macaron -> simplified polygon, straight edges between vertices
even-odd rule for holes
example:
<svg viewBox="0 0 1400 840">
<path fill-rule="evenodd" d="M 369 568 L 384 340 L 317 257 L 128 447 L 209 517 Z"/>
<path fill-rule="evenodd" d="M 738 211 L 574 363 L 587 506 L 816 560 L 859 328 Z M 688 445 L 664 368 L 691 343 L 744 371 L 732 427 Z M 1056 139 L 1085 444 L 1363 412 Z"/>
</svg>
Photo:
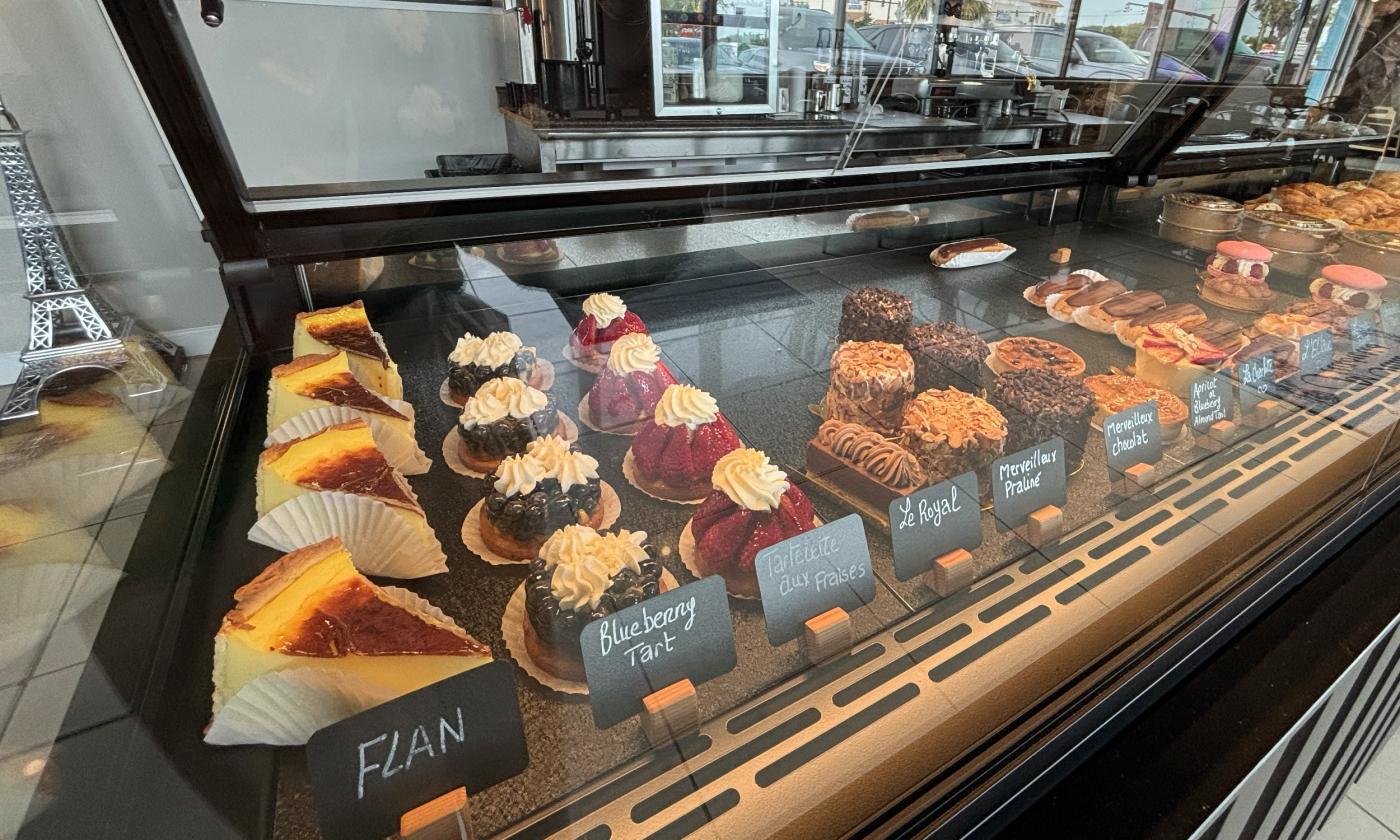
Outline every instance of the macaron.
<svg viewBox="0 0 1400 840">
<path fill-rule="evenodd" d="M 1256 243 L 1240 240 L 1224 240 L 1217 245 L 1217 253 L 1224 256 L 1235 259 L 1241 259 L 1267 263 L 1272 259 L 1273 253 L 1270 249 Z"/>
<path fill-rule="evenodd" d="M 1381 275 L 1367 268 L 1345 264 L 1333 264 L 1321 268 L 1320 275 L 1311 282 L 1309 288 L 1315 301 L 1338 304 L 1352 310 L 1375 309 L 1380 308 L 1381 292 L 1387 285 L 1387 280 Z"/>
<path fill-rule="evenodd" d="M 1386 278 L 1377 272 L 1360 266 L 1345 264 L 1331 264 L 1322 268 L 1320 273 L 1323 278 L 1335 284 L 1354 289 L 1368 291 L 1376 291 L 1384 288 L 1387 284 Z"/>
</svg>

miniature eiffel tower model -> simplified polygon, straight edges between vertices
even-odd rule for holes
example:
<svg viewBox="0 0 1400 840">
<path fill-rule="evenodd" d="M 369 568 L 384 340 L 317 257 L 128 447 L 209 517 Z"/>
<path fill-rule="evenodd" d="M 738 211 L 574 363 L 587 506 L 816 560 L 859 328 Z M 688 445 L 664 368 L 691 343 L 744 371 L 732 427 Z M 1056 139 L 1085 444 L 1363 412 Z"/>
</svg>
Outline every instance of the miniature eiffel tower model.
<svg viewBox="0 0 1400 840">
<path fill-rule="evenodd" d="M 13 212 L 26 281 L 26 293 L 31 309 L 28 345 L 20 354 L 21 370 L 0 412 L 0 425 L 28 426 L 38 423 L 39 397 L 46 384 L 58 374 L 82 369 L 115 373 L 124 382 L 126 399 L 149 396 L 175 384 L 144 354 L 130 353 L 122 338 L 132 337 L 169 362 L 174 375 L 179 377 L 185 356 L 179 346 L 138 326 L 74 277 L 62 240 L 53 225 L 50 211 L 17 120 L 0 101 L 0 170 Z"/>
</svg>

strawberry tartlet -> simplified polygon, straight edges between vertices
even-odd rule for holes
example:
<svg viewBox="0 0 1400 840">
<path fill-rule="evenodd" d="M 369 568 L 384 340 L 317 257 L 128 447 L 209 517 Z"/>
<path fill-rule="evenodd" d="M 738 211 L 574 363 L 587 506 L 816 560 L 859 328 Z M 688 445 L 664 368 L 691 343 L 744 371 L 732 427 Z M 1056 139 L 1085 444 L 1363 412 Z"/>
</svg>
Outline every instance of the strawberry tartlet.
<svg viewBox="0 0 1400 840">
<path fill-rule="evenodd" d="M 1316 301 L 1337 304 L 1355 313 L 1365 310 L 1375 310 L 1380 308 L 1382 290 L 1387 286 L 1387 279 L 1375 271 L 1359 266 L 1344 264 L 1332 264 L 1321 268 L 1320 276 L 1311 282 L 1310 291 Z"/>
<path fill-rule="evenodd" d="M 660 360 L 660 351 L 650 337 L 642 332 L 623 336 L 613 343 L 607 363 L 585 398 L 588 424 L 599 431 L 631 434 L 638 423 L 651 418 L 665 389 L 677 381 Z"/>
<path fill-rule="evenodd" d="M 620 297 L 606 293 L 597 293 L 586 298 L 582 305 L 584 315 L 571 335 L 570 348 L 575 361 L 586 368 L 594 369 L 601 368 L 606 362 L 614 342 L 625 335 L 647 333 L 647 327 L 634 312 L 629 311 Z"/>
<path fill-rule="evenodd" d="M 720 458 L 742 446 L 737 433 L 720 411 L 714 397 L 702 390 L 686 384 L 672 384 L 666 388 L 656 406 L 653 422 L 640 426 L 631 445 L 632 477 L 638 488 L 655 497 L 682 502 L 701 501 L 710 493 L 713 470 Z"/>
<path fill-rule="evenodd" d="M 1202 275 L 1201 295 L 1206 301 L 1226 308 L 1243 311 L 1260 312 L 1267 310 L 1277 295 L 1267 284 L 1269 262 L 1273 257 L 1272 251 L 1256 243 L 1238 240 L 1227 240 L 1219 243 L 1215 254 L 1210 258 Z"/>
<path fill-rule="evenodd" d="M 713 490 L 696 511 L 690 522 L 691 533 L 695 541 L 695 565 L 702 575 L 719 574 L 725 581 L 728 592 L 738 597 L 759 598 L 759 591 L 754 562 L 758 551 L 815 527 L 812 504 L 801 490 L 760 451 L 742 448 L 728 453 L 717 462 L 712 477 Z"/>
</svg>

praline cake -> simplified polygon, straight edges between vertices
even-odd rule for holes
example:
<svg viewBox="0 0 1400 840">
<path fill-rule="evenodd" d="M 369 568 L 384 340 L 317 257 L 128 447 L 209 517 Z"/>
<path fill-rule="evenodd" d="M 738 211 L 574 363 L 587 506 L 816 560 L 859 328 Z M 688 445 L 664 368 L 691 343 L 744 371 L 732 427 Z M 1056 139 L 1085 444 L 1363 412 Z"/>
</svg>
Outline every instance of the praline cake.
<svg viewBox="0 0 1400 840">
<path fill-rule="evenodd" d="M 924 472 L 927 483 L 932 484 L 949 479 L 968 471 L 977 471 L 986 487 L 986 470 L 1005 450 L 1008 429 L 1005 417 L 987 401 L 954 388 L 922 392 L 907 404 L 902 421 L 901 440 L 904 447 L 915 456 Z"/>
<path fill-rule="evenodd" d="M 553 396 L 533 388 L 516 378 L 498 378 L 484 383 L 463 407 L 457 426 L 461 459 L 469 468 L 484 472 L 492 470 L 508 456 L 525 452 L 529 443 L 537 438 L 561 432 L 561 419 Z"/>
<path fill-rule="evenodd" d="M 738 449 L 720 458 L 712 475 L 713 490 L 697 509 L 689 524 L 695 544 L 695 563 L 702 575 L 719 574 L 725 581 L 727 590 L 733 595 L 749 598 L 760 597 L 754 563 L 757 553 L 767 547 L 814 528 L 814 513 L 809 499 L 764 453 L 751 449 Z"/>
<path fill-rule="evenodd" d="M 583 316 L 571 335 L 570 346 L 574 359 L 582 365 L 596 367 L 606 363 L 613 343 L 624 335 L 646 333 L 647 329 L 641 319 L 629 309 L 620 297 L 605 292 L 589 295 L 582 303 Z"/>
<path fill-rule="evenodd" d="M 651 421 L 639 427 L 631 445 L 633 479 L 641 489 L 653 496 L 682 502 L 697 501 L 705 498 L 711 490 L 711 475 L 719 459 L 742 445 L 735 430 L 720 411 L 714 398 L 703 390 L 684 384 L 672 384 L 666 388 L 657 404 Z"/>
<path fill-rule="evenodd" d="M 488 478 L 490 489 L 483 502 L 480 528 L 483 542 L 493 553 L 511 560 L 528 561 L 535 557 L 544 541 L 551 535 L 568 525 L 585 525 L 595 528 L 602 523 L 603 513 L 597 460 L 582 452 L 571 449 L 569 442 L 551 434 L 532 441 L 523 453 L 506 457 Z"/>
<path fill-rule="evenodd" d="M 986 342 L 970 329 L 951 322 L 918 325 L 910 330 L 905 346 L 915 364 L 915 391 L 956 387 L 968 391 L 979 390 L 982 367 L 990 351 Z"/>
<path fill-rule="evenodd" d="M 896 344 L 903 343 L 912 324 L 912 302 L 910 298 L 890 290 L 877 287 L 868 287 L 848 294 L 843 300 L 838 332 L 838 343 L 853 341 L 875 341 Z"/>
<path fill-rule="evenodd" d="M 1082 462 L 1095 409 L 1094 395 L 1078 380 L 1039 370 L 1012 371 L 999 377 L 989 395 L 989 402 L 1005 417 L 1007 425 L 1006 452 L 1016 452 L 1059 436 L 1065 441 L 1066 468 L 1069 472 L 1077 469 Z"/>
<path fill-rule="evenodd" d="M 580 642 L 581 630 L 590 623 L 662 593 L 661 565 L 644 532 L 600 532 L 583 525 L 570 525 L 554 533 L 542 546 L 530 565 L 530 572 L 524 583 L 525 600 L 524 637 L 529 659 L 551 675 L 579 682 L 585 679 Z"/>
<path fill-rule="evenodd" d="M 875 341 L 849 341 L 840 345 L 832 356 L 829 387 L 825 400 L 827 418 L 865 425 L 884 434 L 892 434 L 898 431 L 906 402 L 914 393 L 915 367 L 913 359 L 904 347 L 891 343 Z"/>
<path fill-rule="evenodd" d="M 1244 311 L 1261 312 L 1267 310 L 1277 296 L 1267 283 L 1269 265 L 1274 253 L 1260 244 L 1239 240 L 1227 240 L 1218 244 L 1216 253 L 1207 262 L 1200 288 L 1201 297 L 1207 301 L 1226 308 Z"/>
<path fill-rule="evenodd" d="M 623 335 L 613 343 L 606 365 L 586 396 L 588 410 L 593 426 L 604 431 L 630 432 L 636 424 L 651 417 L 664 390 L 677 381 L 660 359 L 660 351 L 650 337 L 642 332 Z"/>
<path fill-rule="evenodd" d="M 293 338 L 293 356 L 328 353 L 342 350 L 347 353 L 350 369 L 357 379 L 376 392 L 397 399 L 403 399 L 403 385 L 397 366 L 390 357 L 381 336 L 371 327 L 362 302 L 357 300 L 347 305 L 296 314 Z"/>
<path fill-rule="evenodd" d="M 490 651 L 429 602 L 403 589 L 378 587 L 354 568 L 351 556 L 338 538 L 331 538 L 284 555 L 234 593 L 235 605 L 224 618 L 214 642 L 213 681 L 213 718 L 204 736 L 208 743 L 224 745 L 257 743 L 281 745 L 303 744 L 315 730 L 372 707 L 491 661 Z"/>
<path fill-rule="evenodd" d="M 925 486 L 926 480 L 922 468 L 913 454 L 902 446 L 861 425 L 828 419 L 821 424 L 815 437 L 808 443 L 806 466 L 810 474 L 838 487 L 882 511 L 895 499 L 909 494 Z"/>
<path fill-rule="evenodd" d="M 484 383 L 499 378 L 515 378 L 538 388 L 541 380 L 535 348 L 524 346 L 518 336 L 510 332 L 494 332 L 483 338 L 467 334 L 459 339 L 448 360 L 448 388 L 453 399 L 460 404 L 472 396 Z"/>
</svg>

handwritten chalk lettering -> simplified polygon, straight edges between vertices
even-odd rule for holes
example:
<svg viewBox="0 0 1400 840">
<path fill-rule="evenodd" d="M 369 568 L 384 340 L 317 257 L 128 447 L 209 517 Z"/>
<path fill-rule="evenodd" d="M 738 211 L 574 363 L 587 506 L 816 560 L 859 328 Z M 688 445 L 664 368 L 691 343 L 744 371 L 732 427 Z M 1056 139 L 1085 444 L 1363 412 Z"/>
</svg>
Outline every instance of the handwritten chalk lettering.
<svg viewBox="0 0 1400 840">
<path fill-rule="evenodd" d="M 1245 361 L 1238 366 L 1236 372 L 1240 385 L 1240 400 L 1245 409 L 1253 409 L 1273 388 L 1275 377 L 1275 359 L 1268 354 Z"/>
<path fill-rule="evenodd" d="M 993 503 L 999 525 L 1004 528 L 1014 528 L 1023 523 L 1032 511 L 1049 505 L 1064 506 L 1066 497 L 1064 441 L 1056 436 L 1048 441 L 996 460 L 993 464 Z"/>
<path fill-rule="evenodd" d="M 1305 374 L 1318 372 L 1331 366 L 1333 358 L 1333 334 L 1331 328 L 1325 328 L 1302 336 L 1299 341 L 1299 367 L 1301 372 Z"/>
<path fill-rule="evenodd" d="M 1158 404 L 1154 401 L 1149 401 L 1106 417 L 1103 422 L 1103 430 L 1108 461 L 1110 468 L 1121 472 L 1137 463 L 1154 463 L 1162 457 L 1162 440 Z"/>
<path fill-rule="evenodd" d="M 969 472 L 891 502 L 889 508 L 891 535 L 896 575 L 899 580 L 906 580 L 928 571 L 935 558 L 959 548 L 973 550 L 981 545 L 982 531 L 978 481 L 975 473 Z"/>
<path fill-rule="evenodd" d="M 711 576 L 666 592 L 589 623 L 581 631 L 580 643 L 593 717 L 598 726 L 607 728 L 642 711 L 642 697 L 684 678 L 697 685 L 733 669 L 736 662 L 728 600 L 723 578 Z"/>
<path fill-rule="evenodd" d="M 775 645 L 782 644 L 801 634 L 803 622 L 835 607 L 852 612 L 875 598 L 874 576 L 862 521 L 856 513 L 760 550 L 755 558 L 755 566 L 769 639 Z"/>
<path fill-rule="evenodd" d="M 1228 385 L 1224 385 L 1219 378 L 1213 375 L 1207 375 L 1191 382 L 1190 404 L 1191 424 L 1193 429 L 1202 430 L 1222 419 L 1229 419 L 1232 411 L 1231 391 Z"/>
</svg>

